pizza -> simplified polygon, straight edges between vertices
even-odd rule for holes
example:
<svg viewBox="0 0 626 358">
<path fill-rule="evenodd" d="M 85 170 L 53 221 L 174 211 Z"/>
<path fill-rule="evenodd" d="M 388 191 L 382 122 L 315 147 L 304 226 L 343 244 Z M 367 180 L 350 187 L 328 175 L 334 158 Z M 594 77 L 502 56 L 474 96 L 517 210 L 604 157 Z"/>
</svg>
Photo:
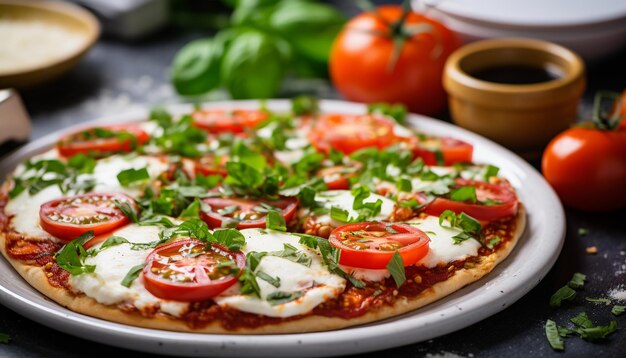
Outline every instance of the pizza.
<svg viewBox="0 0 626 358">
<path fill-rule="evenodd" d="M 136 326 L 175 331 L 230 334 L 260 334 L 326 331 L 372 322 L 410 312 L 438 300 L 485 276 L 513 250 L 525 227 L 525 212 L 512 185 L 490 163 L 474 163 L 472 143 L 420 132 L 404 125 L 405 113 L 393 106 L 378 105 L 358 114 L 320 112 L 314 99 L 302 97 L 293 100 L 291 111 L 272 111 L 260 103 L 257 109 L 198 107 L 186 115 L 174 115 L 157 108 L 144 121 L 87 127 L 63 134 L 53 148 L 27 159 L 8 176 L 0 191 L 0 251 L 20 275 L 41 293 L 68 309 L 95 317 Z"/>
</svg>

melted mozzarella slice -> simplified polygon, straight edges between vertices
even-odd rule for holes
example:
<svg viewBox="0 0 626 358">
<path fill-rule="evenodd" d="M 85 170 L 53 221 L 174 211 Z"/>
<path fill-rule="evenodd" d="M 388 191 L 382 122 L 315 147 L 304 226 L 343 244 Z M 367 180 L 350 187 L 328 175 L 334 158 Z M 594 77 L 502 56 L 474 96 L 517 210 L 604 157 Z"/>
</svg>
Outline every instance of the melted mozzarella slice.
<svg viewBox="0 0 626 358">
<path fill-rule="evenodd" d="M 142 193 L 144 183 L 127 187 L 121 187 L 116 175 L 123 170 L 132 168 L 139 169 L 146 167 L 152 180 L 168 169 L 168 165 L 158 158 L 145 156 L 136 156 L 116 155 L 97 161 L 93 174 L 83 174 L 78 177 L 77 181 L 95 180 L 95 186 L 92 192 L 122 192 L 136 197 Z M 52 237 L 40 227 L 39 214 L 40 206 L 46 202 L 75 194 L 74 192 L 62 193 L 57 185 L 52 185 L 32 196 L 26 190 L 10 200 L 5 208 L 5 213 L 12 218 L 11 223 L 13 229 L 17 232 L 35 239 L 44 239 Z M 38 159 L 51 159 L 58 158 L 57 150 L 51 150 Z M 16 169 L 16 173 L 23 171 L 23 167 Z"/>
<path fill-rule="evenodd" d="M 96 265 L 95 272 L 69 277 L 69 283 L 75 289 L 103 304 L 108 305 L 129 302 L 140 310 L 148 307 L 157 306 L 163 311 L 174 316 L 180 316 L 188 307 L 188 303 L 164 300 L 156 297 L 144 288 L 142 274 L 128 288 L 120 284 L 131 268 L 144 263 L 148 254 L 153 249 L 141 250 L 132 250 L 130 244 L 120 244 L 103 250 L 95 256 L 89 257 L 84 261 L 88 265 Z M 110 234 L 122 237 L 133 243 L 145 243 L 159 240 L 159 235 L 160 228 L 156 226 L 141 226 L 132 223 Z M 101 243 L 93 247 L 99 249 Z"/>
<path fill-rule="evenodd" d="M 353 209 L 354 197 L 350 190 L 333 190 L 316 193 L 315 200 L 321 204 L 327 209 L 334 207 L 347 211 L 349 218 L 354 218 L 358 216 L 358 212 Z M 392 214 L 395 207 L 395 202 L 392 200 L 377 194 L 371 193 L 370 196 L 364 199 L 364 203 L 373 203 L 380 199 L 382 203 L 380 212 L 375 216 L 367 219 L 371 221 L 376 221 L 385 220 Z M 328 222 L 337 227 L 345 224 L 345 223 L 332 219 L 328 213 L 317 217 L 317 222 Z M 307 211 L 303 211 L 300 215 L 307 215 Z"/>
<path fill-rule="evenodd" d="M 246 239 L 246 244 L 244 252 L 271 252 L 283 250 L 285 244 L 293 245 L 312 259 L 310 267 L 279 257 L 268 255 L 263 258 L 257 268 L 257 272 L 261 271 L 275 278 L 280 279 L 280 286 L 276 287 L 257 277 L 261 299 L 255 296 L 239 294 L 238 284 L 214 299 L 219 305 L 232 307 L 241 311 L 273 317 L 288 317 L 308 313 L 319 304 L 336 297 L 344 290 L 346 281 L 342 278 L 329 272 L 324 265 L 319 254 L 298 243 L 299 237 L 294 235 L 270 230 L 250 229 L 241 230 Z M 279 291 L 286 293 L 305 292 L 302 296 L 292 301 L 280 304 L 273 305 L 266 300 L 268 296 Z"/>
<path fill-rule="evenodd" d="M 430 239 L 429 248 L 429 253 L 416 264 L 431 268 L 441 264 L 445 265 L 453 261 L 458 260 L 477 255 L 481 244 L 477 241 L 472 239 L 466 240 L 458 244 L 454 244 L 452 237 L 462 232 L 460 229 L 443 227 L 439 226 L 439 218 L 434 216 L 429 216 L 424 219 L 418 219 L 412 220 L 408 223 L 415 226 L 427 234 Z"/>
<path fill-rule="evenodd" d="M 96 180 L 96 185 L 93 192 L 121 192 L 133 196 L 137 196 L 141 194 L 143 190 L 143 182 L 138 185 L 132 184 L 128 187 L 122 187 L 118 180 L 117 176 L 121 171 L 129 169 L 139 169 L 146 168 L 152 180 L 169 168 L 167 162 L 156 157 L 125 155 L 116 155 L 102 159 L 98 161 L 93 174 L 89 175 Z"/>
</svg>

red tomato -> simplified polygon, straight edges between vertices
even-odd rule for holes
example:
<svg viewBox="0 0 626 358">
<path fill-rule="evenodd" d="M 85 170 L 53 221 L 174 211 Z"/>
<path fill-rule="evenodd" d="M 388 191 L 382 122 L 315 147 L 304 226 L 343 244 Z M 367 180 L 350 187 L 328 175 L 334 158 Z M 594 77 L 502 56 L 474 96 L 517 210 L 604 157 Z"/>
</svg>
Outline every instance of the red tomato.
<svg viewBox="0 0 626 358">
<path fill-rule="evenodd" d="M 329 191 L 330 190 L 346 190 L 350 188 L 349 178 L 354 177 L 356 174 L 354 170 L 345 166 L 335 166 L 331 167 L 323 168 L 317 172 L 317 176 L 323 179 Z"/>
<path fill-rule="evenodd" d="M 446 94 L 442 85 L 442 77 L 445 61 L 450 54 L 461 45 L 456 35 L 437 21 L 409 11 L 401 27 L 396 25 L 403 15 L 403 8 L 397 5 L 379 6 L 376 12 L 365 12 L 350 20 L 337 37 L 331 50 L 329 62 L 329 70 L 333 84 L 342 95 L 348 99 L 363 102 L 378 102 L 403 103 L 413 112 L 429 115 L 434 115 L 444 110 L 446 103 Z M 411 29 L 421 25 L 431 26 L 431 30 L 410 35 Z M 398 44 L 401 44 L 401 51 L 397 54 Z"/>
<path fill-rule="evenodd" d="M 292 219 L 296 211 L 298 204 L 298 199 L 289 197 L 283 197 L 277 200 L 259 200 L 239 198 L 207 198 L 202 201 L 209 207 L 210 211 L 201 211 L 200 216 L 207 224 L 211 228 L 218 228 L 226 225 L 229 221 L 237 224 L 236 229 L 257 228 L 266 228 L 266 217 L 268 209 L 272 207 L 278 210 L 280 210 L 287 223 Z"/>
<path fill-rule="evenodd" d="M 422 158 L 426 165 L 444 165 L 448 166 L 457 163 L 468 163 L 472 162 L 473 152 L 473 146 L 467 142 L 447 137 L 442 137 L 440 138 L 429 138 L 426 140 L 420 140 L 416 138 L 410 141 L 410 145 L 415 158 Z M 441 162 L 437 156 L 437 152 L 441 153 L 442 158 L 440 158 L 443 162 Z"/>
<path fill-rule="evenodd" d="M 172 300 L 190 302 L 203 301 L 216 296 L 237 282 L 238 275 L 245 267 L 245 255 L 241 252 L 233 252 L 218 244 L 213 243 L 209 245 L 201 241 L 189 239 L 182 239 L 157 248 L 148 255 L 143 271 L 144 285 L 148 291 L 157 297 Z M 237 269 L 237 273 L 235 273 L 232 266 L 223 265 L 228 262 L 233 262 Z"/>
<path fill-rule="evenodd" d="M 311 143 L 320 151 L 329 152 L 331 147 L 346 154 L 349 154 L 360 149 L 371 147 L 375 147 L 381 149 L 393 144 L 396 139 L 393 131 L 394 123 L 390 120 L 386 118 L 370 114 L 362 115 L 338 114 L 329 114 L 318 117 L 311 130 L 308 137 Z"/>
<path fill-rule="evenodd" d="M 117 125 L 89 128 L 64 136 L 57 144 L 57 148 L 60 154 L 65 157 L 70 157 L 79 153 L 100 156 L 120 152 L 129 152 L 133 150 L 135 146 L 143 144 L 149 140 L 149 135 L 139 125 L 133 124 L 127 124 L 123 125 Z M 135 137 L 136 139 L 120 136 L 125 133 Z"/>
<path fill-rule="evenodd" d="M 250 110 L 238 109 L 234 110 L 212 109 L 197 111 L 192 114 L 193 120 L 193 125 L 208 132 L 217 134 L 225 132 L 235 133 L 239 133 L 243 132 L 247 129 L 253 128 L 265 120 L 269 117 L 268 113 L 260 110 Z"/>
<path fill-rule="evenodd" d="M 131 205 L 135 206 L 133 199 L 123 194 L 117 193 L 88 193 L 49 201 L 41 205 L 39 214 L 41 227 L 47 232 L 56 237 L 65 241 L 71 241 L 87 231 L 93 230 L 95 235 L 107 233 L 129 222 L 129 220 L 123 212 L 115 206 L 114 201 L 125 202 Z"/>
<path fill-rule="evenodd" d="M 226 163 L 229 159 L 229 157 L 224 155 L 216 157 L 214 156 L 205 156 L 194 161 L 194 170 L 195 174 L 201 174 L 205 176 L 220 175 L 226 177 L 228 174 L 226 167 Z"/>
<path fill-rule="evenodd" d="M 353 267 L 372 269 L 385 269 L 395 251 L 401 255 L 405 266 L 413 265 L 427 254 L 429 250 L 428 244 L 430 240 L 426 234 L 414 226 L 403 224 L 394 224 L 375 222 L 364 222 L 362 223 L 350 224 L 339 227 L 332 231 L 329 238 L 330 243 L 341 250 L 340 264 Z"/>
<path fill-rule="evenodd" d="M 446 210 L 451 210 L 457 214 L 464 213 L 480 221 L 488 221 L 500 219 L 516 215 L 518 206 L 518 201 L 514 191 L 507 186 L 502 184 L 492 184 L 484 182 L 462 179 L 457 179 L 455 183 L 457 187 L 471 186 L 475 188 L 478 203 L 454 201 L 443 197 L 439 197 L 425 207 L 424 212 L 431 215 L 438 216 Z M 486 201 L 493 201 L 490 203 L 481 203 Z"/>
<path fill-rule="evenodd" d="M 543 175 L 555 190 L 564 204 L 577 209 L 593 211 L 606 211 L 626 206 L 626 127 L 622 126 L 612 131 L 607 131 L 582 127 L 574 127 L 563 132 L 555 137 L 548 145 L 543 155 L 542 164 Z"/>
</svg>

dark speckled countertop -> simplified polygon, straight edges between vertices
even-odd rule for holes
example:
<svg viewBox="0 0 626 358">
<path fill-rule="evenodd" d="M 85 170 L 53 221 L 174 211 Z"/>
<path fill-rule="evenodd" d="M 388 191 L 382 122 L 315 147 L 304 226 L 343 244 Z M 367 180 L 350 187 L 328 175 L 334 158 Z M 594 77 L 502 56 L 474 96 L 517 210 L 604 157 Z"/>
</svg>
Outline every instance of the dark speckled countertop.
<svg viewBox="0 0 626 358">
<path fill-rule="evenodd" d="M 562 253 L 555 265 L 545 278 L 525 296 L 503 311 L 465 329 L 428 341 L 366 355 L 372 356 L 418 357 L 422 356 L 441 357 L 467 356 L 486 357 L 556 356 L 545 339 L 544 324 L 547 318 L 563 324 L 571 317 L 584 309 L 594 321 L 607 323 L 611 318 L 610 307 L 585 302 L 583 297 L 605 297 L 610 290 L 626 284 L 626 210 L 605 214 L 591 214 L 567 209 L 566 213 L 567 221 L 567 235 Z M 32 117 L 33 126 L 32 141 L 54 131 L 107 114 L 125 111 L 137 104 L 148 104 L 177 102 L 167 79 L 167 70 L 173 56 L 182 45 L 198 35 L 165 31 L 148 39 L 131 44 L 103 38 L 75 69 L 63 78 L 38 90 L 22 93 L 25 104 Z M 96 343 L 62 333 L 25 318 L 0 305 L 0 331 L 11 335 L 10 344 L 0 344 L 0 357 L 80 357 L 95 353 L 109 357 L 127 355 L 131 352 L 104 344 Z M 603 62 L 591 65 L 588 69 L 588 87 L 581 105 L 581 113 L 589 113 L 593 93 L 598 89 L 621 91 L 626 85 L 624 66 L 626 62 L 626 50 Z M 612 357 L 623 356 L 626 345 L 626 314 L 616 318 L 620 329 L 603 343 L 590 343 L 577 338 L 567 338 L 565 356 L 595 356 Z M 588 283 L 576 301 L 557 310 L 548 307 L 549 296 L 569 280 L 574 272 L 582 272 L 588 276 Z M 322 97 L 334 97 L 332 90 L 322 84 L 319 91 Z M 596 245 L 598 254 L 587 254 L 585 248 Z M 586 236 L 579 234 L 581 228 L 589 230 Z M 142 353 L 131 353 L 136 357 L 149 356 Z"/>
</svg>

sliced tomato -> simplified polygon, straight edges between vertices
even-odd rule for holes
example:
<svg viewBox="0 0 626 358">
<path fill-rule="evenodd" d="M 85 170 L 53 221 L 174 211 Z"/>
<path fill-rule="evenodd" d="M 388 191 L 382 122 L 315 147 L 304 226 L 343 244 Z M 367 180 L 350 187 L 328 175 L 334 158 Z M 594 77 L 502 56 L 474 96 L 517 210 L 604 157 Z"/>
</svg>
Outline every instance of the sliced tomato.
<svg viewBox="0 0 626 358">
<path fill-rule="evenodd" d="M 226 132 L 235 133 L 239 133 L 243 132 L 247 129 L 253 128 L 268 118 L 269 116 L 268 112 L 257 110 L 250 110 L 238 109 L 234 110 L 214 109 L 207 109 L 194 112 L 192 115 L 193 121 L 193 125 L 210 133 L 218 134 Z"/>
<path fill-rule="evenodd" d="M 148 256 L 143 271 L 144 285 L 148 291 L 157 297 L 165 299 L 188 302 L 204 301 L 216 296 L 237 282 L 238 275 L 245 267 L 245 256 L 241 251 L 233 252 L 218 244 L 213 243 L 208 245 L 198 240 L 190 239 L 183 239 L 156 248 Z"/>
<path fill-rule="evenodd" d="M 424 139 L 413 138 L 408 142 L 415 158 L 422 158 L 426 165 L 451 165 L 457 163 L 471 163 L 473 155 L 473 146 L 466 142 L 452 138 L 446 137 L 433 137 Z"/>
<path fill-rule="evenodd" d="M 317 173 L 317 176 L 323 179 L 326 185 L 329 190 L 346 190 L 350 188 L 350 184 L 349 179 L 356 176 L 355 168 L 351 168 L 344 166 L 334 166 L 320 169 Z"/>
<path fill-rule="evenodd" d="M 455 201 L 448 198 L 442 197 L 437 198 L 427 205 L 423 211 L 431 215 L 438 216 L 445 210 L 451 210 L 458 214 L 462 212 L 480 221 L 488 221 L 500 219 L 516 215 L 518 207 L 518 201 L 516 195 L 512 189 L 504 184 L 491 184 L 486 182 L 462 179 L 456 179 L 455 184 L 456 188 L 468 186 L 474 187 L 477 199 L 477 203 Z"/>
<path fill-rule="evenodd" d="M 255 228 L 266 228 L 266 213 L 273 208 L 279 210 L 287 223 L 294 217 L 298 204 L 298 199 L 290 197 L 283 197 L 277 200 L 260 200 L 240 198 L 207 198 L 203 200 L 205 207 L 200 213 L 200 217 L 205 221 L 210 228 L 217 228 L 232 225 L 238 229 Z"/>
<path fill-rule="evenodd" d="M 369 269 L 384 269 L 387 265 L 396 251 L 401 255 L 405 266 L 413 265 L 428 253 L 430 240 L 426 234 L 416 227 L 405 224 L 395 224 L 376 222 L 364 222 L 341 226 L 332 231 L 329 238 L 330 243 L 341 250 L 340 264 L 353 267 Z"/>
<path fill-rule="evenodd" d="M 200 158 L 194 161 L 194 170 L 195 174 L 201 174 L 205 176 L 218 175 L 225 177 L 229 174 L 228 173 L 226 167 L 226 163 L 229 159 L 229 157 L 225 155 L 221 156 L 213 156 L 209 155 Z"/>
<path fill-rule="evenodd" d="M 133 150 L 138 145 L 146 143 L 149 139 L 149 134 L 138 125 L 134 124 L 124 124 L 89 128 L 66 135 L 57 144 L 57 148 L 60 154 L 65 157 L 70 157 L 79 153 L 100 156 L 112 153 L 129 152 Z"/>
<path fill-rule="evenodd" d="M 346 155 L 361 149 L 372 147 L 381 149 L 393 144 L 396 138 L 394 135 L 394 123 L 389 119 L 371 114 L 361 115 L 337 114 L 329 114 L 318 117 L 308 135 L 309 141 L 320 151 L 328 153 L 332 147 Z"/>
<path fill-rule="evenodd" d="M 133 199 L 126 195 L 118 193 L 88 193 L 49 201 L 41 205 L 39 213 L 41 227 L 47 232 L 56 237 L 65 241 L 73 240 L 85 232 L 92 230 L 97 235 L 109 232 L 129 222 L 128 217 L 115 205 L 115 201 L 129 204 L 136 208 Z"/>
</svg>

